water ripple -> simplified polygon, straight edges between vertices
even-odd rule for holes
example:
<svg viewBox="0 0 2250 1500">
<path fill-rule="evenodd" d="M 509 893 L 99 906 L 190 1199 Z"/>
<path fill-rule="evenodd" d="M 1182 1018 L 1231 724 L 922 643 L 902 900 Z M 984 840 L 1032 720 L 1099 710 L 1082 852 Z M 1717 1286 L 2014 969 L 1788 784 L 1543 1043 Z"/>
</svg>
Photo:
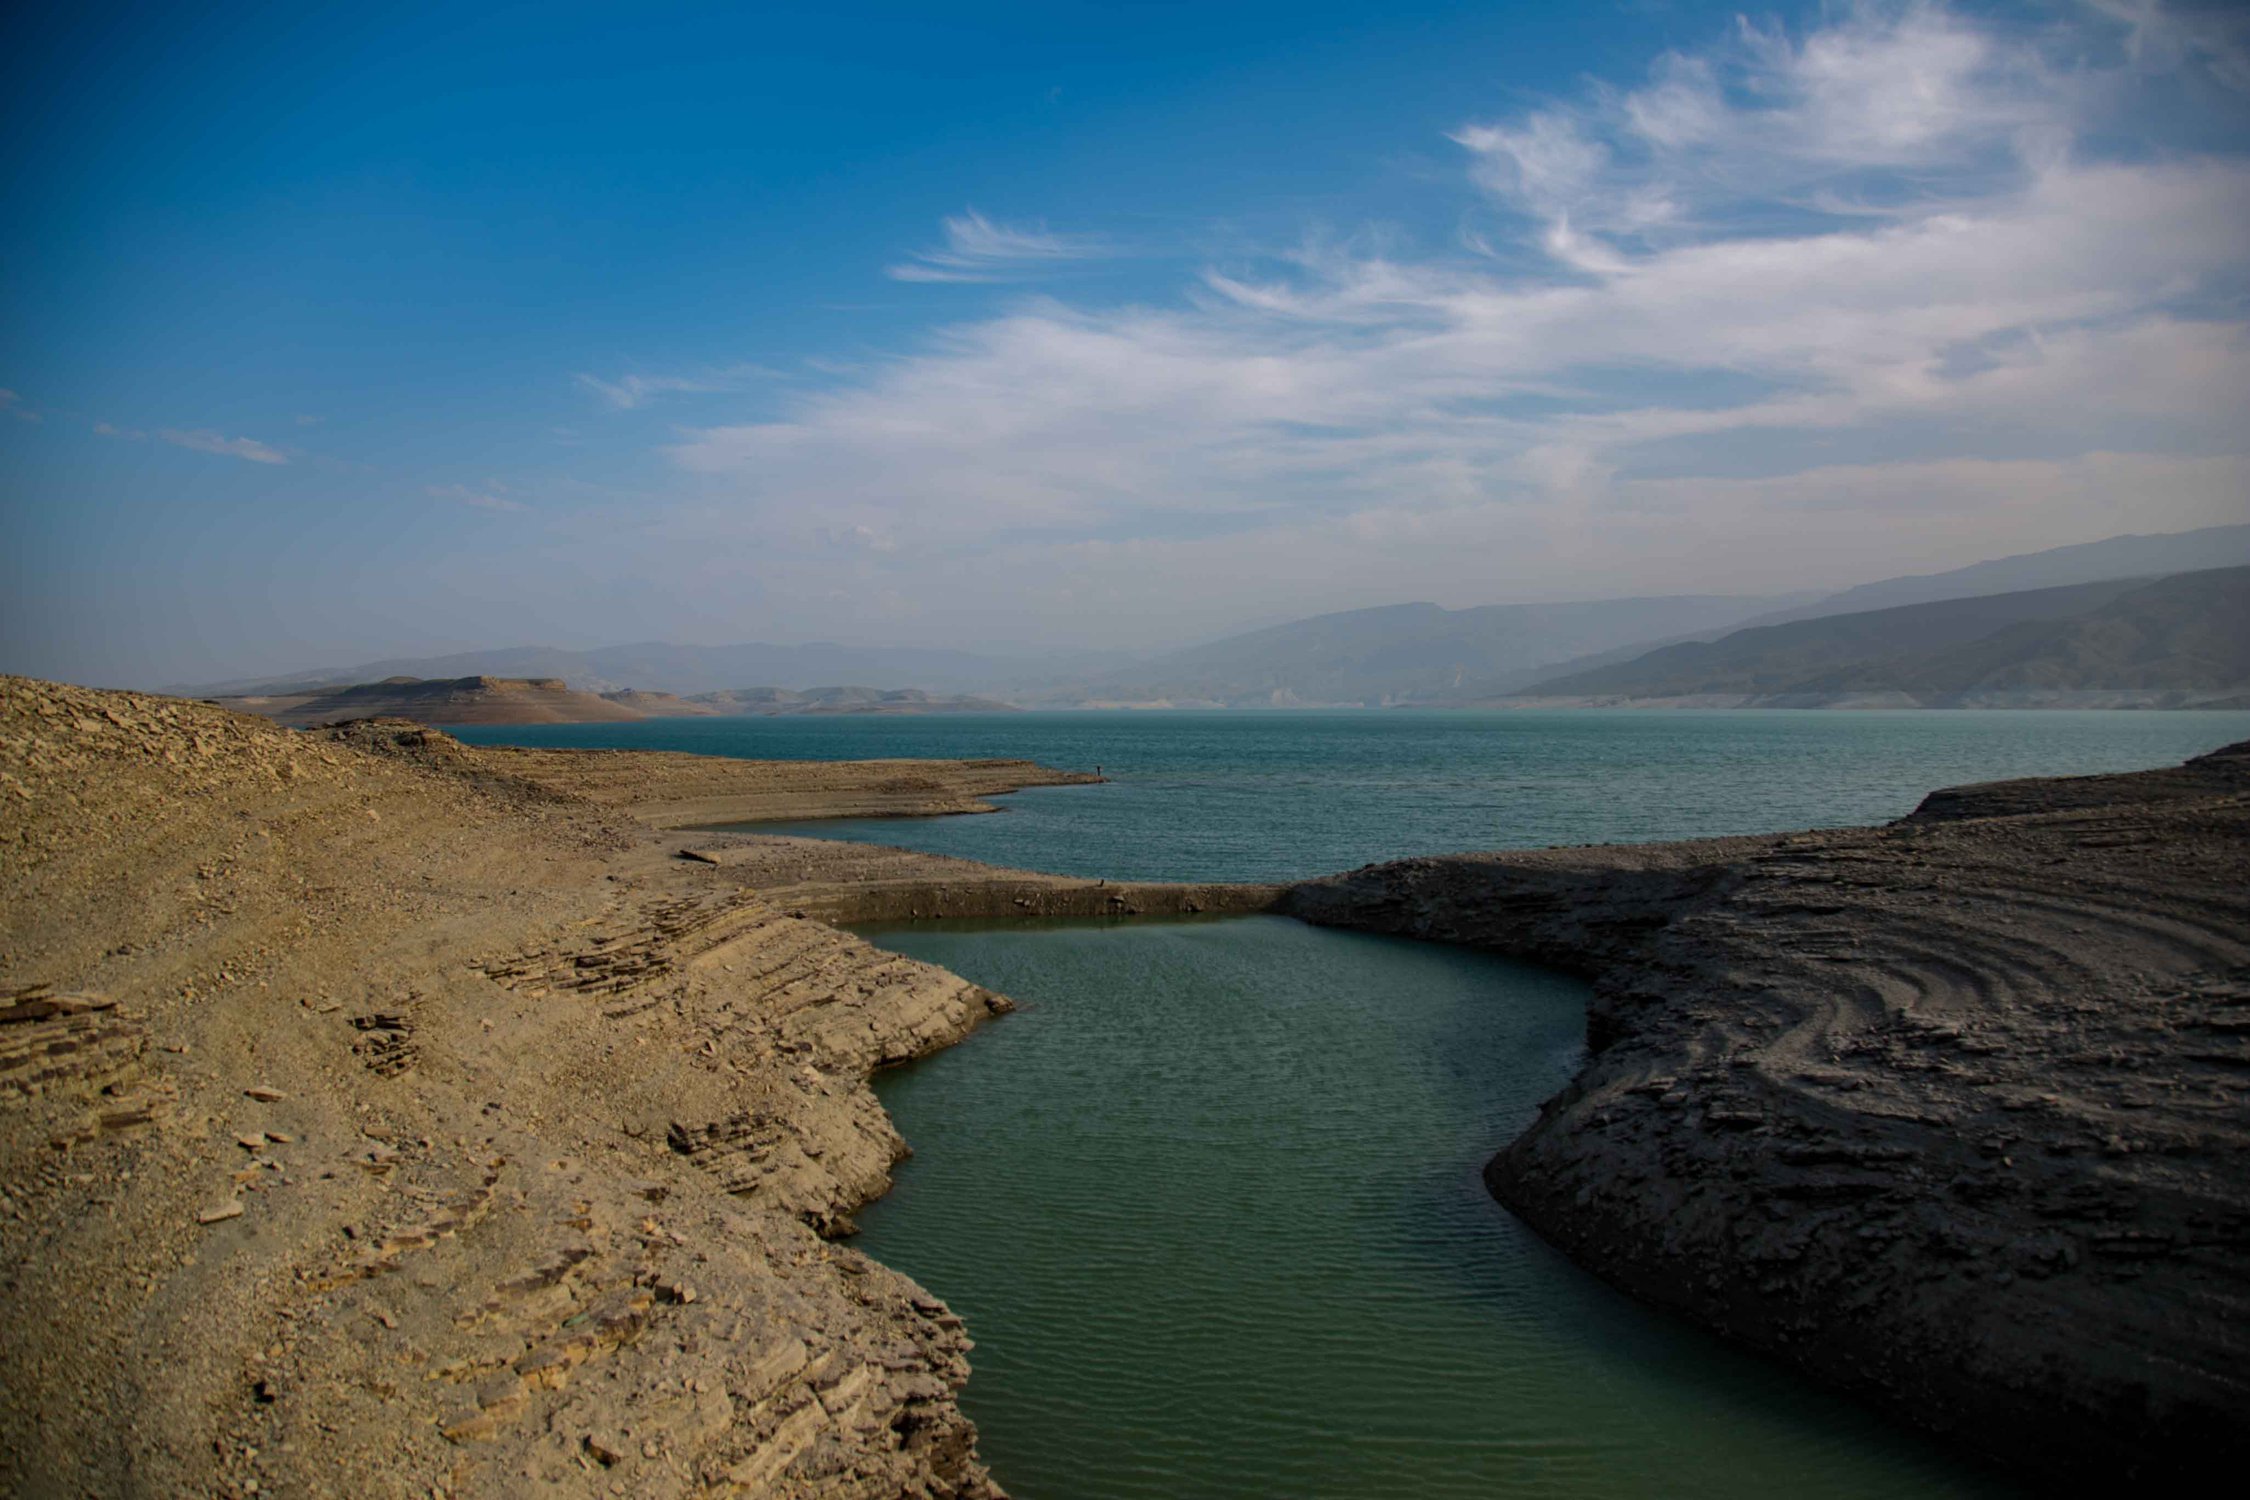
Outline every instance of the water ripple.
<svg viewBox="0 0 2250 1500">
<path fill-rule="evenodd" d="M 979 1346 L 965 1400 L 998 1478 L 1025 1500 L 1198 1500 L 1202 1497 L 1320 1497 L 1943 1496 L 1986 1492 L 1988 1480 L 1870 1417 L 1608 1292 L 1533 1237 L 1483 1193 L 1477 1168 L 1576 1067 L 1585 994 L 1578 982 L 1465 952 L 1258 920 L 1153 926 L 927 925 L 873 936 L 1038 1005 L 998 1022 L 975 1043 L 882 1077 L 884 1098 L 916 1150 L 893 1194 L 864 1213 L 866 1250 L 920 1278 L 965 1314 Z"/>
</svg>

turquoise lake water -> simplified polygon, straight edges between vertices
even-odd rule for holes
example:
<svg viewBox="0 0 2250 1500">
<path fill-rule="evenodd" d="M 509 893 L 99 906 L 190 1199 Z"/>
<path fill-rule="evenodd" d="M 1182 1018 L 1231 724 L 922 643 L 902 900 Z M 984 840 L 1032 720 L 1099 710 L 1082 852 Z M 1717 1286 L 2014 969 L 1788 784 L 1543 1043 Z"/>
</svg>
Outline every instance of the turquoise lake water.
<svg viewBox="0 0 2250 1500">
<path fill-rule="evenodd" d="M 923 820 L 835 821 L 768 828 L 910 847 L 1019 868 L 1122 879 L 1260 880 L 1301 878 L 1409 854 L 1746 833 L 1886 820 L 1907 813 L 1927 790 L 1967 780 L 2148 768 L 2250 737 L 2250 713 L 1639 711 L 1106 713 L 660 720 L 614 724 L 473 727 L 454 731 L 470 742 L 675 749 L 755 758 L 1024 757 L 1067 769 L 1103 769 L 1108 785 L 1029 789 L 1004 799 L 1005 815 Z"/>
<path fill-rule="evenodd" d="M 1024 1007 L 946 1052 L 878 1078 L 878 1091 L 918 1154 L 862 1218 L 864 1249 L 921 1280 L 969 1318 L 976 1372 L 963 1397 L 997 1477 L 1023 1500 L 1232 1500 L 1236 1497 L 1916 1497 L 2007 1493 L 1991 1473 L 1623 1297 L 1566 1263 L 1488 1197 L 1477 1172 L 1578 1066 L 1585 988 L 1571 979 L 1483 955 L 1260 919 L 1140 924 L 930 924 L 870 931 L 873 940 L 1013 995 Z M 801 825 L 796 831 L 885 842 L 1038 869 L 1135 878 L 1284 879 L 1408 853 L 1761 831 L 1884 820 L 1949 782 L 2163 765 L 2250 735 L 2250 714 L 1579 714 L 1063 714 L 934 719 L 702 720 L 460 731 L 475 741 L 672 748 L 761 757 L 1018 756 L 1107 772 L 1111 785 L 1027 790 L 994 816 Z"/>
</svg>

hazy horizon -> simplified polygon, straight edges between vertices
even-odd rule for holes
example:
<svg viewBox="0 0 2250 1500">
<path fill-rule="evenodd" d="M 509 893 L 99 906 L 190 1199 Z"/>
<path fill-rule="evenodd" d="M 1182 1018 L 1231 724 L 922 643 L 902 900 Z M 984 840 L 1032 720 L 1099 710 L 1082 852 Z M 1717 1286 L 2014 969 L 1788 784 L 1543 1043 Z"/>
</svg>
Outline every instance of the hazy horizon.
<svg viewBox="0 0 2250 1500">
<path fill-rule="evenodd" d="M 1705 4 L 1626 0 L 1612 6 L 1190 7 L 858 11 L 830 16 L 556 7 L 536 27 L 464 13 L 154 15 L 97 5 L 27 17 L 0 72 L 16 170 L 0 192 L 8 267 L 0 348 L 0 670 L 147 687 L 521 644 L 830 642 L 1021 655 L 1166 649 L 1304 616 L 1411 601 L 1464 606 L 1691 594 L 1800 595 L 2080 543 L 2250 520 L 2250 20 L 2219 4 Z"/>
</svg>

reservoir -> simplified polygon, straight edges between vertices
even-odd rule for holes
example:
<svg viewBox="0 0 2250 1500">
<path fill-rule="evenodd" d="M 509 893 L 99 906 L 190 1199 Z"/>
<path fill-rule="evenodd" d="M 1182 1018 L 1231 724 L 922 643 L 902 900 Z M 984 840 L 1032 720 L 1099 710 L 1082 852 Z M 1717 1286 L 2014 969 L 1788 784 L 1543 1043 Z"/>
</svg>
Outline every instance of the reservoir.
<svg viewBox="0 0 2250 1500">
<path fill-rule="evenodd" d="M 948 1299 L 979 1344 L 962 1401 L 996 1477 L 1022 1500 L 1385 1500 L 1389 1497 L 1931 1497 L 2003 1493 L 1983 1473 L 1784 1371 L 1633 1303 L 1566 1262 L 1484 1192 L 1478 1169 L 1576 1069 L 1586 987 L 1572 978 L 1462 950 L 1252 918 L 1163 924 L 926 924 L 868 931 L 870 939 L 1014 996 L 1022 1007 L 949 1050 L 877 1078 L 878 1091 L 914 1151 L 889 1195 L 862 1212 L 862 1248 Z"/>
<path fill-rule="evenodd" d="M 917 1278 L 963 1313 L 978 1344 L 963 1401 L 997 1479 L 1024 1500 L 1387 1500 L 1391 1497 L 1915 1497 L 2006 1493 L 1977 1466 L 1614 1292 L 1562 1259 L 1486 1194 L 1479 1168 L 1577 1068 L 1586 988 L 1575 980 L 1486 955 L 1256 918 L 1143 924 L 921 924 L 868 931 L 871 940 L 1011 995 L 1022 1005 L 955 1048 L 878 1078 L 877 1089 L 916 1155 L 860 1217 L 867 1252 Z M 2250 713 L 1623 713 L 1016 714 L 939 719 L 688 720 L 464 730 L 478 741 L 661 748 L 755 757 L 1020 756 L 1112 776 L 1109 785 L 1030 789 L 997 816 L 799 825 L 789 832 L 881 842 L 1059 873 L 1145 879 L 1296 879 L 1402 854 L 1755 832 L 1892 819 L 1948 783 L 2161 766 L 2250 735 Z"/>
<path fill-rule="evenodd" d="M 1010 714 L 673 719 L 618 723 L 465 727 L 454 732 L 474 743 L 674 750 L 749 758 L 806 759 L 1023 757 L 1066 770 L 1103 769 L 1108 785 L 1031 788 L 1004 799 L 1005 816 L 823 821 L 759 829 L 896 845 L 1009 867 L 1108 879 L 1256 881 L 1306 879 L 1378 860 L 1437 853 L 1603 842 L 1640 842 L 1879 822 L 1906 814 L 1930 789 L 1976 781 L 2153 768 L 2250 737 L 2250 712 L 1627 710 L 1026 712 Z"/>
</svg>

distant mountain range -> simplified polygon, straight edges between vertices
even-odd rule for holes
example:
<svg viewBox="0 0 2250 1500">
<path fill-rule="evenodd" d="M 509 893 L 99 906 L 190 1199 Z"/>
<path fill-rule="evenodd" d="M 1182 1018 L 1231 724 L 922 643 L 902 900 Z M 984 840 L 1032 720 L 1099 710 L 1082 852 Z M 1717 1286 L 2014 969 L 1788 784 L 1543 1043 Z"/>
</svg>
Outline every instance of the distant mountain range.
<svg viewBox="0 0 2250 1500">
<path fill-rule="evenodd" d="M 453 680 L 476 676 L 526 680 L 561 679 L 577 690 L 596 693 L 629 689 L 683 695 L 739 690 L 743 684 L 774 684 L 805 690 L 820 684 L 894 682 L 933 692 L 973 691 L 1024 673 L 1026 662 L 965 652 L 918 648 L 860 648 L 824 643 L 785 645 L 762 643 L 716 646 L 639 643 L 581 651 L 539 646 L 510 647 L 423 658 L 388 659 L 347 667 L 171 688 L 171 692 L 203 698 L 301 693 L 381 682 L 386 679 Z M 1117 655 L 1082 654 L 1074 658 L 1044 659 L 1029 665 L 1037 671 L 1100 670 L 1124 659 Z"/>
<path fill-rule="evenodd" d="M 1720 631 L 1772 609 L 1771 598 L 1686 596 L 1552 604 L 1500 605 L 1451 610 L 1424 602 L 1315 616 L 1177 652 L 1037 694 L 1037 699 L 1072 704 L 1255 707 L 1322 705 L 1383 706 L 1450 697 L 1487 697 L 1526 683 L 1542 668 L 1574 657 L 1696 631 Z"/>
<path fill-rule="evenodd" d="M 2250 525 L 2230 525 L 2160 535 L 2130 535 L 1983 562 L 1941 573 L 1900 577 L 1854 587 L 1809 604 L 1781 610 L 1749 623 L 1760 625 L 1951 599 L 1994 595 L 2132 577 L 2151 578 L 2198 570 L 2250 565 Z"/>
<path fill-rule="evenodd" d="M 1683 596 L 1449 609 L 1418 602 L 1320 615 L 1138 659 L 1121 652 L 1014 658 L 921 648 L 860 648 L 832 644 L 696 646 L 645 643 L 584 651 L 522 646 L 178 689 L 191 696 L 313 697 L 386 679 L 556 679 L 636 713 L 934 711 L 861 699 L 798 703 L 778 695 L 751 709 L 742 693 L 836 694 L 820 683 L 890 681 L 939 698 L 1033 707 L 1158 706 L 1204 707 L 1454 705 L 1516 701 L 1527 688 L 1549 696 L 1632 698 L 1662 681 L 1664 698 L 1708 694 L 1754 699 L 1789 692 L 1824 701 L 1860 693 L 2002 692 L 1998 687 L 1941 689 L 1883 677 L 1885 661 L 1980 640 L 1973 623 L 2026 624 L 2036 617 L 2005 612 L 2061 608 L 2050 600 L 1938 613 L 1910 627 L 1927 634 L 1872 655 L 1853 655 L 1843 636 L 1785 647 L 1765 667 L 1720 669 L 1692 652 L 1640 668 L 1650 653 L 1714 643 L 1733 633 L 1958 600 L 1999 598 L 2250 564 L 2250 524 L 2155 536 L 2127 536 L 1980 563 L 1947 572 L 1883 580 L 1824 596 L 1763 597 Z M 2079 670 L 2049 663 L 2055 681 L 2122 672 L 2089 645 L 2078 652 Z M 1674 667 L 1697 661 L 1703 686 L 1679 692 Z M 2003 690 L 2023 694 L 2109 691 L 2081 686 L 2022 686 Z M 1822 672 L 1859 671 L 1851 686 L 1809 686 Z M 739 689 L 743 682 L 780 684 L 772 689 Z"/>
<path fill-rule="evenodd" d="M 1714 641 L 1672 644 L 1625 662 L 1547 679 L 1523 690 L 1518 699 L 1760 706 L 2092 706 L 2101 707 L 2250 706 L 2250 566 L 2143 579 L 2113 580 L 1911 605 L 1745 628 Z"/>
<path fill-rule="evenodd" d="M 222 695 L 212 701 L 299 727 L 347 719 L 390 716 L 443 725 L 607 722 L 670 717 L 835 714 L 919 714 L 1016 711 L 1008 704 L 972 697 L 942 697 L 914 689 L 881 690 L 847 685 L 812 689 L 747 688 L 688 697 L 630 688 L 598 694 L 575 690 L 560 678 L 516 679 L 479 675 L 433 681 L 398 675 L 381 681 L 302 693 Z"/>
<path fill-rule="evenodd" d="M 697 695 L 686 701 L 707 713 L 741 716 L 764 716 L 820 714 L 903 714 L 1017 712 L 1014 704 L 968 694 L 938 695 L 916 689 L 875 689 L 857 686 L 830 686 L 801 690 L 772 687 L 748 688 Z"/>
</svg>

